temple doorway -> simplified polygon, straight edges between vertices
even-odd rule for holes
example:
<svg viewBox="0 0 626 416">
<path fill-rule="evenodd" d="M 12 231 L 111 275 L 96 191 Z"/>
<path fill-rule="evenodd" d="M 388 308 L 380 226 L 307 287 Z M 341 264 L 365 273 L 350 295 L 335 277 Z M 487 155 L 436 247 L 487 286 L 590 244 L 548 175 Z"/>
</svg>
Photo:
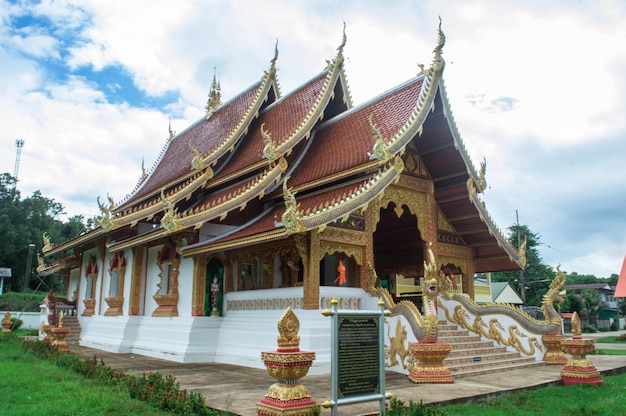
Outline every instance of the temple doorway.
<svg viewBox="0 0 626 416">
<path fill-rule="evenodd" d="M 220 316 L 221 314 L 223 298 L 224 267 L 220 259 L 214 257 L 208 261 L 206 271 L 206 283 L 204 309 L 204 316 Z"/>
<path fill-rule="evenodd" d="M 386 286 L 390 293 L 395 297 L 410 297 L 421 296 L 421 280 L 423 279 L 424 245 L 418 226 L 418 218 L 412 214 L 406 206 L 402 206 L 402 214 L 398 216 L 399 210 L 393 201 L 387 208 L 382 208 L 380 212 L 380 218 L 373 236 L 375 268 L 382 286 Z"/>
</svg>

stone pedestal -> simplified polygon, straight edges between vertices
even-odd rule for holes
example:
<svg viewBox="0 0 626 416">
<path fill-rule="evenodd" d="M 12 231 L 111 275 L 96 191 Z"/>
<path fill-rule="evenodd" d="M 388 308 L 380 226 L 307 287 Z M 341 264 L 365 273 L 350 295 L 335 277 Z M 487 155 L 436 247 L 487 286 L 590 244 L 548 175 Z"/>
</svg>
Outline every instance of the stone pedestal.
<svg viewBox="0 0 626 416">
<path fill-rule="evenodd" d="M 595 340 L 591 339 L 584 339 L 567 339 L 562 342 L 565 352 L 572 355 L 560 372 L 561 377 L 565 384 L 583 384 L 602 385 L 604 381 L 600 379 L 599 372 L 589 359 L 586 359 L 585 356 L 594 352 L 595 348 Z"/>
<path fill-rule="evenodd" d="M 316 404 L 304 386 L 298 383 L 298 380 L 306 375 L 315 357 L 315 352 L 299 351 L 299 322 L 292 310 L 289 307 L 279 320 L 278 324 L 279 334 L 277 351 L 263 352 L 261 357 L 265 364 L 270 375 L 279 381 L 270 386 L 264 398 L 256 406 L 258 416 L 313 416 Z"/>
<path fill-rule="evenodd" d="M 543 335 L 542 338 L 543 343 L 546 348 L 546 352 L 544 353 L 543 360 L 547 365 L 563 365 L 567 363 L 567 358 L 564 353 L 562 349 L 562 341 L 566 339 L 564 335 Z"/>
<path fill-rule="evenodd" d="M 595 348 L 595 340 L 591 339 L 583 339 L 581 330 L 580 319 L 575 311 L 572 317 L 572 338 L 563 340 L 562 345 L 565 352 L 572 355 L 560 372 L 562 379 L 566 385 L 575 384 L 583 384 L 602 385 L 604 381 L 600 379 L 600 374 L 591 361 L 585 358 L 586 355 L 594 352 Z"/>
<path fill-rule="evenodd" d="M 69 347 L 65 340 L 70 331 L 70 328 L 60 327 L 52 327 L 51 331 L 54 337 L 54 341 L 52 343 L 52 347 L 60 351 L 69 352 Z"/>
<path fill-rule="evenodd" d="M 1 320 L 2 329 L 3 327 L 2 332 L 5 333 L 10 333 L 12 324 L 11 318 L 11 314 L 10 312 L 6 312 L 2 321 Z"/>
<path fill-rule="evenodd" d="M 450 343 L 438 342 L 436 343 L 409 343 L 409 351 L 413 359 L 417 362 L 410 371 L 409 378 L 412 382 L 417 383 L 431 384 L 440 383 L 453 383 L 454 379 L 449 369 L 443 364 L 443 360 L 447 358 L 451 350 Z"/>
<path fill-rule="evenodd" d="M 45 335 L 45 337 L 42 341 L 51 344 L 54 342 L 54 337 L 51 331 L 53 327 L 52 325 L 42 323 L 41 328 Z"/>
</svg>

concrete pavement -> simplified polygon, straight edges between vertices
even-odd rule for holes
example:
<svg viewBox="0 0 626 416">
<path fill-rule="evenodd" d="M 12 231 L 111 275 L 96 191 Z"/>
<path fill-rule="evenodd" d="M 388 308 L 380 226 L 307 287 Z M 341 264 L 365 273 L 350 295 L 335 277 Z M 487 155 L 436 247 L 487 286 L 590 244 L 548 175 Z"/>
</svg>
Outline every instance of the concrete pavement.
<svg viewBox="0 0 626 416">
<path fill-rule="evenodd" d="M 99 357 L 110 367 L 140 374 L 147 371 L 157 371 L 162 374 L 173 374 L 184 388 L 204 394 L 208 406 L 229 411 L 242 416 L 256 416 L 256 405 L 265 395 L 268 387 L 275 382 L 264 370 L 216 363 L 206 364 L 183 364 L 132 354 L 117 354 L 83 347 L 73 346 L 71 352 L 82 357 Z M 427 403 L 465 402 L 483 400 L 508 391 L 540 387 L 561 383 L 560 372 L 562 366 L 539 365 L 532 367 L 456 379 L 453 384 L 414 384 L 404 375 L 387 371 L 386 380 L 387 391 L 406 402 L 410 399 Z M 304 377 L 300 381 L 318 403 L 331 398 L 330 375 L 317 375 Z M 626 372 L 626 356 L 592 355 L 587 357 L 603 375 Z M 370 402 L 339 407 L 339 414 L 349 416 L 375 413 L 378 409 L 378 402 Z M 617 349 L 616 344 L 599 344 L 598 349 L 608 348 Z M 330 414 L 329 410 L 323 409 L 322 414 Z"/>
</svg>

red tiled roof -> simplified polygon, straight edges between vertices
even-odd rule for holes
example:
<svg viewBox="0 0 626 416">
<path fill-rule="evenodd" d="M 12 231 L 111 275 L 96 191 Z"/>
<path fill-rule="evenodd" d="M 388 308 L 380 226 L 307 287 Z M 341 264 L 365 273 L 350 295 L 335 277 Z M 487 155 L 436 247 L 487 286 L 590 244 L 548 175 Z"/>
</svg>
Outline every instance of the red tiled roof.
<svg viewBox="0 0 626 416">
<path fill-rule="evenodd" d="M 371 115 L 373 123 L 380 131 L 384 139 L 389 139 L 399 131 L 406 122 L 415 108 L 420 92 L 423 78 L 415 78 L 407 83 L 370 102 L 355 108 L 319 126 L 315 133 L 314 144 L 297 170 L 293 173 L 289 184 L 295 188 L 307 183 L 321 179 L 371 162 L 368 153 L 372 152 L 374 140 L 368 120 Z"/>
<path fill-rule="evenodd" d="M 258 82 L 238 96 L 218 108 L 208 121 L 203 118 L 174 138 L 170 143 L 154 170 L 138 190 L 122 205 L 126 206 L 142 198 L 183 177 L 191 172 L 191 162 L 193 155 L 188 143 L 196 147 L 200 154 L 205 155 L 218 147 L 236 127 L 243 117 L 257 95 L 262 82 Z"/>
<path fill-rule="evenodd" d="M 264 140 L 261 134 L 261 125 L 264 125 L 264 130 L 269 133 L 275 146 L 281 145 L 300 126 L 314 106 L 322 91 L 328 72 L 324 71 L 299 89 L 277 101 L 262 112 L 257 119 L 252 123 L 248 134 L 237 150 L 236 155 L 228 164 L 214 179 L 222 178 L 241 171 L 261 161 L 265 144 Z"/>
</svg>

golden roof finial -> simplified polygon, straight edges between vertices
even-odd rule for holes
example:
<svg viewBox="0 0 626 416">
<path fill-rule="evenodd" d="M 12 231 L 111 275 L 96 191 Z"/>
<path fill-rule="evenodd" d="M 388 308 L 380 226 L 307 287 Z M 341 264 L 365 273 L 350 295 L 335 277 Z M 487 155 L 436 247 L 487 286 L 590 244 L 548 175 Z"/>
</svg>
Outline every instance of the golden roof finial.
<svg viewBox="0 0 626 416">
<path fill-rule="evenodd" d="M 270 62 L 271 64 L 271 68 L 275 68 L 278 57 L 278 40 L 277 38 L 275 45 L 275 47 L 274 56 Z"/>
<path fill-rule="evenodd" d="M 215 111 L 221 104 L 221 85 L 218 79 L 216 71 L 216 67 L 214 67 L 214 74 L 211 88 L 209 93 L 209 97 L 207 102 L 205 119 L 208 120 Z"/>
<path fill-rule="evenodd" d="M 176 131 L 173 131 L 171 125 L 171 120 L 168 120 L 169 124 L 168 126 L 169 138 L 170 141 L 175 137 L 176 133 Z"/>
<path fill-rule="evenodd" d="M 343 29 L 342 42 L 337 49 L 339 55 L 343 54 L 343 50 L 345 46 L 347 41 L 346 30 L 346 24 L 344 20 L 343 25 Z"/>
<path fill-rule="evenodd" d="M 444 33 L 441 28 L 442 24 L 442 20 L 439 15 L 438 40 L 437 46 L 433 49 L 434 56 L 433 61 L 429 68 L 425 68 L 424 64 L 418 64 L 420 70 L 417 75 L 418 76 L 422 75 L 429 76 L 433 75 L 436 72 L 442 72 L 445 65 L 445 62 L 442 56 L 443 47 L 444 47 L 446 38 Z"/>
</svg>

